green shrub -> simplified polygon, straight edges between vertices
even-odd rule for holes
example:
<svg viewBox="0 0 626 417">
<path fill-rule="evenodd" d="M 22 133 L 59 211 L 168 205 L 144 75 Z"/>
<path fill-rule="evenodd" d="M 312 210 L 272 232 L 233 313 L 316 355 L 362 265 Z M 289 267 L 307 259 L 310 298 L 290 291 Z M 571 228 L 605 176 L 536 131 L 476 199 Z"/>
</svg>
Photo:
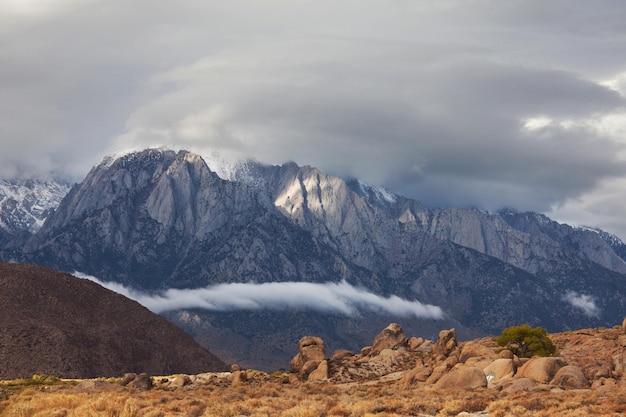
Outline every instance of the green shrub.
<svg viewBox="0 0 626 417">
<path fill-rule="evenodd" d="M 529 358 L 536 355 L 543 356 L 551 356 L 556 352 L 556 348 L 550 339 L 547 335 L 547 331 L 541 327 L 537 327 L 533 328 L 527 324 L 509 327 L 503 330 L 502 334 L 496 338 L 497 344 L 511 351 L 519 357 Z"/>
</svg>

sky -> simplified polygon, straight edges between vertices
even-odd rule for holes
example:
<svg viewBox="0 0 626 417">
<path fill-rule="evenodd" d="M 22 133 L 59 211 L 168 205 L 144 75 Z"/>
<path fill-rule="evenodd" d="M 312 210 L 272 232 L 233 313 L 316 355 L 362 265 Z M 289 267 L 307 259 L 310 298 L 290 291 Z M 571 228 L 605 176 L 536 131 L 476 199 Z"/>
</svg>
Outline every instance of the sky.
<svg viewBox="0 0 626 417">
<path fill-rule="evenodd" d="M 0 0 L 0 177 L 55 173 L 78 181 L 106 155 L 125 150 L 163 145 L 231 159 L 250 158 L 272 165 L 292 161 L 344 177 L 355 177 L 435 207 L 474 207 L 493 211 L 504 207 L 544 213 L 556 221 L 602 228 L 626 239 L 626 2 L 619 0 L 434 0 L 228 0 Z"/>
</svg>

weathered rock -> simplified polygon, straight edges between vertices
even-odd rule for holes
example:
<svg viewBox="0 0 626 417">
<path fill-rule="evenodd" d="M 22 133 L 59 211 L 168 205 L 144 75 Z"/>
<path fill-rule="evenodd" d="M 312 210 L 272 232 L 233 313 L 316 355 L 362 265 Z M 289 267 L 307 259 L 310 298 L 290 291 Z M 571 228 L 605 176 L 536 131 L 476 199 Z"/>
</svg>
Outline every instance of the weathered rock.
<svg viewBox="0 0 626 417">
<path fill-rule="evenodd" d="M 0 401 L 3 401 L 7 399 L 8 397 L 8 396 L 5 390 L 1 388 L 0 389 Z"/>
<path fill-rule="evenodd" d="M 499 354 L 499 357 L 502 358 L 509 359 L 513 359 L 515 355 L 514 354 L 511 350 L 507 349 L 503 349 Z"/>
<path fill-rule="evenodd" d="M 310 381 L 323 381 L 328 379 L 328 362 L 329 361 L 325 360 L 321 362 L 320 362 L 316 369 L 309 374 L 307 380 Z"/>
<path fill-rule="evenodd" d="M 561 358 L 557 357 L 535 357 L 526 362 L 517 372 L 516 377 L 524 377 L 529 378 L 539 383 L 546 383 L 550 382 L 559 369 L 566 365 L 565 361 Z"/>
<path fill-rule="evenodd" d="M 600 378 L 592 383 L 591 388 L 594 389 L 598 388 L 602 386 L 609 386 L 613 387 L 616 386 L 617 382 L 614 378 Z"/>
<path fill-rule="evenodd" d="M 622 323 L 622 330 L 625 334 L 626 332 L 626 319 L 625 317 Z"/>
<path fill-rule="evenodd" d="M 512 359 L 501 358 L 496 360 L 482 370 L 487 376 L 491 375 L 494 380 L 489 382 L 499 382 L 501 379 L 514 376 L 515 372 L 514 364 Z"/>
<path fill-rule="evenodd" d="M 514 393 L 522 391 L 530 391 L 534 389 L 537 385 L 537 383 L 531 379 L 523 377 L 522 378 L 518 378 L 506 380 L 501 385 L 503 393 L 504 392 L 510 393 Z"/>
<path fill-rule="evenodd" d="M 436 348 L 437 352 L 445 356 L 447 356 L 458 347 L 456 332 L 457 331 L 453 328 L 448 330 L 443 330 L 439 332 L 439 335 Z"/>
<path fill-rule="evenodd" d="M 574 366 L 569 365 L 563 367 L 558 370 L 551 382 L 551 386 L 552 385 L 558 386 L 562 388 L 570 388 L 577 389 L 588 388 L 590 385 L 588 380 L 585 376 L 581 368 Z"/>
<path fill-rule="evenodd" d="M 460 363 L 459 356 L 456 354 L 452 354 L 446 358 L 443 362 L 443 365 L 446 365 L 448 369 L 450 369 L 454 367 L 456 365 Z"/>
<path fill-rule="evenodd" d="M 248 380 L 246 371 L 241 370 L 237 370 L 237 371 L 232 372 L 232 379 L 231 383 L 233 386 L 237 386 L 242 385 Z"/>
<path fill-rule="evenodd" d="M 433 369 L 425 366 L 420 362 L 416 367 L 409 371 L 404 374 L 402 381 L 403 385 L 413 385 L 417 382 L 425 382 L 429 378 L 433 371 Z"/>
<path fill-rule="evenodd" d="M 440 365 L 433 368 L 432 371 L 428 377 L 425 382 L 425 384 L 430 385 L 435 384 L 442 376 L 446 374 L 448 370 L 447 366 L 443 365 Z"/>
<path fill-rule="evenodd" d="M 301 381 L 302 380 L 307 380 L 310 373 L 317 369 L 317 368 L 322 361 L 318 361 L 312 360 L 311 361 L 307 361 L 302 367 L 299 373 Z"/>
<path fill-rule="evenodd" d="M 474 367 L 464 367 L 462 368 L 455 369 L 441 377 L 434 385 L 434 389 L 447 389 L 468 390 L 472 390 L 478 388 L 483 388 L 487 387 L 487 380 L 485 375 L 481 369 Z"/>
<path fill-rule="evenodd" d="M 479 339 L 467 341 L 459 345 L 459 358 L 460 362 L 465 363 L 470 359 L 474 359 L 477 361 L 484 359 L 495 359 L 497 346 L 490 338 L 482 338 L 484 339 Z"/>
<path fill-rule="evenodd" d="M 361 349 L 360 354 L 361 356 L 365 356 L 369 355 L 372 351 L 372 347 L 370 346 L 366 346 Z"/>
<path fill-rule="evenodd" d="M 393 349 L 387 348 L 382 350 L 379 354 L 368 359 L 367 363 L 379 367 L 381 375 L 392 372 L 398 368 L 402 368 L 408 361 L 409 354 L 405 348 L 395 350 Z"/>
<path fill-rule="evenodd" d="M 169 382 L 168 387 L 171 388 L 178 389 L 191 384 L 192 382 L 189 376 L 187 375 L 177 375 L 173 380 Z"/>
<path fill-rule="evenodd" d="M 591 388 L 597 390 L 600 394 L 605 393 L 612 392 L 616 389 L 617 381 L 613 378 L 600 378 L 592 383 Z"/>
<path fill-rule="evenodd" d="M 299 351 L 303 358 L 304 362 L 307 362 L 311 360 L 316 361 L 322 361 L 326 359 L 326 355 L 325 350 L 324 343 L 322 339 L 318 337 L 306 336 L 301 338 L 298 345 Z"/>
<path fill-rule="evenodd" d="M 137 374 L 135 373 L 128 373 L 124 374 L 119 384 L 121 385 L 119 386 L 125 386 L 127 385 L 137 377 Z"/>
<path fill-rule="evenodd" d="M 301 380 L 306 380 L 310 373 L 315 370 L 322 361 L 326 360 L 326 355 L 323 341 L 321 338 L 312 336 L 305 336 L 298 342 L 299 353 L 295 355 L 290 364 L 290 373 L 297 374 L 300 381 Z"/>
<path fill-rule="evenodd" d="M 424 343 L 424 339 L 420 337 L 411 337 L 408 342 L 408 346 L 409 350 L 415 351 L 416 350 Z"/>
<path fill-rule="evenodd" d="M 140 373 L 131 381 L 127 385 L 128 387 L 136 389 L 141 391 L 145 391 L 150 390 L 153 386 L 151 377 L 145 373 Z"/>
<path fill-rule="evenodd" d="M 406 346 L 408 342 L 407 338 L 404 334 L 401 325 L 395 323 L 391 323 L 380 333 L 376 337 L 373 342 L 371 354 L 375 355 L 386 349 L 397 349 Z"/>
<path fill-rule="evenodd" d="M 340 350 L 334 351 L 330 358 L 331 363 L 332 362 L 340 362 L 344 359 L 346 358 L 355 356 L 355 353 L 349 350 L 342 349 Z"/>
</svg>

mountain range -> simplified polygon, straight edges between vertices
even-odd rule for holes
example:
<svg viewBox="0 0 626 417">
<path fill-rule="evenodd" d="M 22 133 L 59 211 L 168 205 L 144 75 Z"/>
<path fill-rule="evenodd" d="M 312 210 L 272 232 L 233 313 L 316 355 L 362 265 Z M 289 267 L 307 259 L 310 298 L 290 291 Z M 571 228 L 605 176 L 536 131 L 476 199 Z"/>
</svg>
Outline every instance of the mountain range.
<svg viewBox="0 0 626 417">
<path fill-rule="evenodd" d="M 313 167 L 287 163 L 281 166 L 266 166 L 250 160 L 225 167 L 185 151 L 149 149 L 106 159 L 90 171 L 84 180 L 63 194 L 61 184 L 50 183 L 47 193 L 50 209 L 32 221 L 25 200 L 13 197 L 25 221 L 0 222 L 2 259 L 35 263 L 71 273 L 76 271 L 156 296 L 172 289 L 186 290 L 246 283 L 260 289 L 271 283 L 342 283 L 393 304 L 395 299 L 441 308 L 441 316 L 394 313 L 387 307 L 342 314 L 309 307 L 296 308 L 292 299 L 286 307 L 279 305 L 230 308 L 187 307 L 169 310 L 165 315 L 222 358 L 263 368 L 278 365 L 290 355 L 280 347 L 292 345 L 305 331 L 322 335 L 331 347 L 356 348 L 368 340 L 395 314 L 403 314 L 403 326 L 413 333 L 429 336 L 439 328 L 457 327 L 460 336 L 499 333 L 504 327 L 524 322 L 545 327 L 551 331 L 613 325 L 626 314 L 626 247 L 620 239 L 604 231 L 570 227 L 536 213 L 522 213 L 509 209 L 495 213 L 463 208 L 431 209 L 418 202 L 354 179 L 341 179 Z M 11 205 L 1 205 L 0 218 L 7 219 Z"/>
</svg>

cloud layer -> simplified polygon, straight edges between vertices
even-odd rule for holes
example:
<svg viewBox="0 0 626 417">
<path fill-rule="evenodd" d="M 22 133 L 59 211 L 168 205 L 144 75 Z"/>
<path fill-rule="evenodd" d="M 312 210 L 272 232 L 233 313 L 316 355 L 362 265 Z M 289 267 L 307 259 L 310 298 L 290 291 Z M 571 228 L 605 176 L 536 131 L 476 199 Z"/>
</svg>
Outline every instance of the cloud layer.
<svg viewBox="0 0 626 417">
<path fill-rule="evenodd" d="M 319 284 L 300 282 L 287 282 L 255 284 L 251 283 L 239 283 L 223 284 L 195 289 L 169 289 L 158 295 L 147 294 L 113 282 L 101 282 L 97 278 L 77 272 L 75 276 L 93 281 L 111 290 L 134 300 L 156 313 L 174 310 L 196 308 L 219 311 L 250 310 L 312 310 L 349 316 L 358 315 L 360 311 L 377 312 L 400 317 L 410 317 L 436 319 L 443 318 L 443 312 L 439 307 L 418 302 L 406 300 L 396 296 L 382 297 L 359 288 L 354 287 L 345 282 Z"/>
<path fill-rule="evenodd" d="M 79 179 L 106 154 L 130 147 L 166 145 L 207 154 L 217 150 L 234 157 L 252 157 L 269 164 L 289 161 L 314 165 L 336 175 L 355 176 L 434 206 L 473 206 L 489 209 L 508 207 L 543 212 L 558 220 L 601 227 L 626 238 L 626 218 L 620 216 L 626 185 L 626 32 L 626 3 L 618 0 L 528 1 L 408 1 L 340 0 L 333 2 L 231 0 L 227 2 L 188 0 L 174 2 L 139 0 L 52 0 L 43 2 L 0 0 L 0 151 L 0 176 L 34 171 L 61 171 Z"/>
</svg>

